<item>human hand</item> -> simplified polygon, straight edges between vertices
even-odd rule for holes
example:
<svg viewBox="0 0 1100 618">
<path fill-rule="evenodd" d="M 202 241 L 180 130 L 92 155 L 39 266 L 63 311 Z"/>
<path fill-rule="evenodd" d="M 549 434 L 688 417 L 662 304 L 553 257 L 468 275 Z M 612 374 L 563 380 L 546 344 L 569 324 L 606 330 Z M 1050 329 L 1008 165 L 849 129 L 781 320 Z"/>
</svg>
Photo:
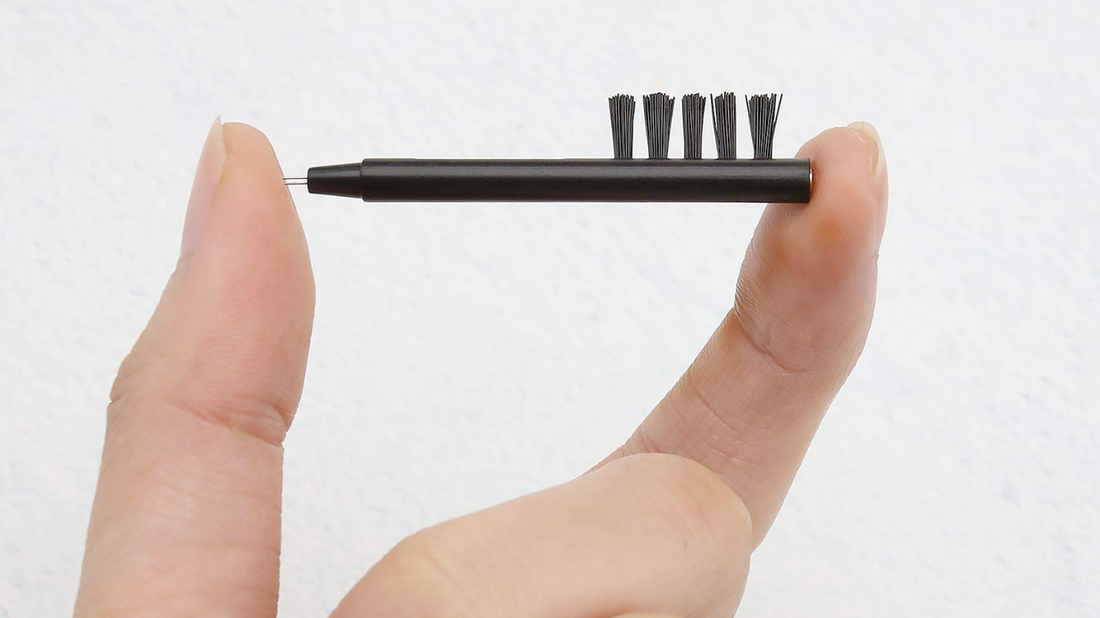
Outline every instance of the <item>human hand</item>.
<svg viewBox="0 0 1100 618">
<path fill-rule="evenodd" d="M 744 587 L 750 555 L 771 525 L 822 416 L 862 351 L 874 307 L 878 249 L 886 219 L 887 177 L 881 145 L 871 125 L 858 123 L 824 132 L 806 144 L 798 155 L 814 160 L 814 194 L 810 205 L 771 204 L 763 215 L 742 266 L 734 307 L 685 374 L 622 447 L 577 480 L 424 530 L 403 541 L 368 572 L 341 603 L 334 617 L 608 618 L 635 613 L 721 618 L 734 614 Z M 261 133 L 244 125 L 215 123 L 203 150 L 186 218 L 181 257 L 153 317 L 120 369 L 108 406 L 107 433 L 75 614 L 77 618 L 160 616 L 273 618 L 277 609 L 283 441 L 301 394 L 314 312 L 314 287 L 305 238 L 272 149 Z"/>
</svg>

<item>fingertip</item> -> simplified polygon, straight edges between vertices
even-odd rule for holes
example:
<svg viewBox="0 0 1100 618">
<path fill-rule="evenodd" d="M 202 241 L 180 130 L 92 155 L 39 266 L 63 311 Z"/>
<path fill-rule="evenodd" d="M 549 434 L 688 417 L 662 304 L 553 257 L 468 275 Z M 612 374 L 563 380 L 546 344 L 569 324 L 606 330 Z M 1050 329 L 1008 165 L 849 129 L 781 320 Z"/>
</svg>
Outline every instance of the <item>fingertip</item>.
<svg viewBox="0 0 1100 618">
<path fill-rule="evenodd" d="M 283 174 L 274 149 L 265 134 L 251 125 L 237 122 L 228 122 L 223 125 L 222 130 L 227 156 L 226 170 L 223 174 L 223 183 L 247 183 L 250 190 L 261 191 L 268 197 L 278 197 L 279 201 L 294 205 L 290 194 L 282 179 Z"/>
<path fill-rule="evenodd" d="M 224 122 L 222 126 L 223 134 L 225 138 L 227 151 L 232 155 L 243 156 L 258 156 L 275 160 L 274 150 L 269 140 L 263 132 L 249 124 L 238 122 Z"/>
<path fill-rule="evenodd" d="M 254 248 L 271 258 L 278 258 L 280 253 L 287 253 L 289 257 L 308 265 L 308 253 L 302 228 L 291 196 L 282 179 L 282 170 L 271 144 L 263 132 L 245 123 L 232 122 L 222 125 L 227 159 L 216 199 L 219 213 L 223 215 L 222 226 L 228 232 L 239 237 L 234 242 L 220 242 L 223 247 L 240 247 L 240 241 L 253 239 L 261 244 Z"/>
<path fill-rule="evenodd" d="M 787 265 L 806 274 L 808 281 L 834 285 L 838 280 L 862 271 L 861 266 L 873 262 L 877 255 L 885 224 L 887 195 L 885 161 L 881 144 L 873 127 L 865 122 L 828 129 L 807 142 L 799 151 L 798 156 L 811 159 L 813 168 L 813 195 L 808 205 L 773 204 L 765 214 L 764 231 L 774 231 L 778 245 L 771 248 L 770 254 L 783 256 Z"/>
</svg>

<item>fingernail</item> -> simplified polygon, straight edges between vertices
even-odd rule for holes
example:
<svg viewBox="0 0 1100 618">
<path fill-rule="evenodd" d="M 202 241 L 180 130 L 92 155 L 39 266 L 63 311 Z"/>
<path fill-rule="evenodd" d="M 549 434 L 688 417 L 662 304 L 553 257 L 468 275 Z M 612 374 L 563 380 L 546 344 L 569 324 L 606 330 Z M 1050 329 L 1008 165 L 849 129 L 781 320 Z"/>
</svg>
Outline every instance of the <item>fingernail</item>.
<svg viewBox="0 0 1100 618">
<path fill-rule="evenodd" d="M 200 157 L 188 204 L 181 246 L 181 257 L 195 250 L 198 245 L 211 209 L 226 157 L 222 125 L 219 115 L 215 120 L 209 132 Z"/>
<path fill-rule="evenodd" d="M 855 132 L 869 149 L 869 165 L 870 171 L 877 186 L 882 189 L 886 174 L 885 156 L 880 136 L 877 131 L 869 122 L 859 121 L 846 125 Z"/>
</svg>

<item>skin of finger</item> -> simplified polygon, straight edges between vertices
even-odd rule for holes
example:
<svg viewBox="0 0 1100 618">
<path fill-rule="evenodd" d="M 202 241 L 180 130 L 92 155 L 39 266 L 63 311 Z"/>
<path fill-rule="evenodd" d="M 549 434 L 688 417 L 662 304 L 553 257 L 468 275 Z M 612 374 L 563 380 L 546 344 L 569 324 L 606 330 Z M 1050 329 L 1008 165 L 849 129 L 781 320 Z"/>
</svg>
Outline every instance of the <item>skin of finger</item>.
<svg viewBox="0 0 1100 618">
<path fill-rule="evenodd" d="M 226 160 L 200 244 L 181 258 L 146 329 L 122 365 L 111 394 L 102 464 L 88 538 L 75 616 L 191 616 L 195 615 L 274 616 L 277 601 L 280 539 L 282 440 L 301 395 L 313 315 L 314 287 L 304 235 L 271 146 L 260 132 L 243 124 L 224 125 Z"/>
<path fill-rule="evenodd" d="M 871 323 L 875 300 L 878 249 L 885 225 L 887 188 L 884 158 L 879 157 L 879 147 L 851 128 L 835 128 L 818 135 L 801 149 L 798 156 L 812 159 L 814 171 L 813 197 L 809 205 L 773 204 L 766 209 L 747 252 L 738 283 L 735 306 L 676 385 L 624 445 L 605 461 L 642 452 L 667 452 L 695 459 L 723 477 L 745 502 L 753 517 L 755 541 L 758 545 L 771 526 L 822 417 L 860 355 Z"/>
<path fill-rule="evenodd" d="M 751 547 L 751 521 L 741 501 L 719 477 L 693 461 L 669 455 L 645 454 L 621 459 L 574 481 L 430 528 L 401 542 L 358 583 L 336 610 L 332 618 L 448 616 L 454 618 L 600 618 L 633 612 L 662 612 L 690 618 L 726 618 L 734 612 L 743 590 Z"/>
</svg>

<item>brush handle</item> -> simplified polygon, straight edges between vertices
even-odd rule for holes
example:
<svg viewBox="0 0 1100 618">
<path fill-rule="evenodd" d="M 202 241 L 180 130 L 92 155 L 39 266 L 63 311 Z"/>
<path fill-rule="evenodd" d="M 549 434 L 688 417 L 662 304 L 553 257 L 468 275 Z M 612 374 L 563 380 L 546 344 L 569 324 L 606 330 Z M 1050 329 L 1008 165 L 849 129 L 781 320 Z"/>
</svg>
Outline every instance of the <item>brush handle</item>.
<svg viewBox="0 0 1100 618">
<path fill-rule="evenodd" d="M 483 160 L 458 159 L 365 159 L 360 163 L 316 167 L 308 169 L 307 184 L 310 193 L 359 197 L 365 201 L 406 202 L 479 202 L 500 201 L 523 202 L 537 201 L 560 202 L 767 202 L 806 203 L 810 199 L 812 172 L 809 159 L 658 160 L 638 159 Z"/>
</svg>

